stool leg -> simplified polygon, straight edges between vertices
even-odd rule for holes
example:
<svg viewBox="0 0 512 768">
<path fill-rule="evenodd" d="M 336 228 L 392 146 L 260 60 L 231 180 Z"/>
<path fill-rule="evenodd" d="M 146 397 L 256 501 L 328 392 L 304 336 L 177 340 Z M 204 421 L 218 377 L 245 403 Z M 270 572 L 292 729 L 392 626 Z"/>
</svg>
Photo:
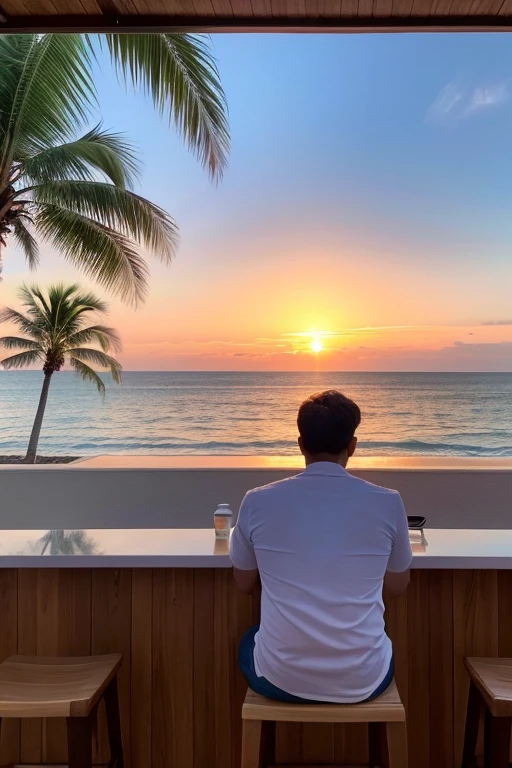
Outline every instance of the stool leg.
<svg viewBox="0 0 512 768">
<path fill-rule="evenodd" d="M 242 724 L 242 757 L 241 768 L 267 768 L 275 763 L 275 738 L 276 726 L 275 722 L 267 721 L 260 721 L 244 720 Z"/>
<path fill-rule="evenodd" d="M 481 698 L 478 690 L 475 684 L 471 681 L 469 690 L 469 694 L 467 707 L 465 731 L 463 754 L 461 768 L 474 768 L 476 765 L 476 751 L 480 719 L 481 705 Z"/>
<path fill-rule="evenodd" d="M 88 717 L 71 717 L 67 718 L 68 754 L 68 760 L 69 768 L 92 768 L 92 733 L 93 717 L 96 711 L 94 710 Z"/>
<path fill-rule="evenodd" d="M 110 761 L 107 768 L 123 768 L 124 762 L 120 718 L 117 676 L 110 683 L 107 688 L 104 696 L 108 733 L 110 752 Z"/>
<path fill-rule="evenodd" d="M 386 727 L 385 723 L 369 723 L 368 727 L 369 729 L 369 754 L 370 768 L 389 768 L 388 757 L 388 750 L 386 732 Z"/>
<path fill-rule="evenodd" d="M 386 730 L 388 749 L 389 768 L 408 768 L 407 741 L 406 722 L 393 722 L 386 724 Z"/>
<path fill-rule="evenodd" d="M 484 755 L 484 764 L 485 768 L 509 768 L 510 762 L 510 750 L 511 736 L 512 718 L 497 717 L 493 717 L 486 707 L 485 716 L 485 732 Z"/>
</svg>

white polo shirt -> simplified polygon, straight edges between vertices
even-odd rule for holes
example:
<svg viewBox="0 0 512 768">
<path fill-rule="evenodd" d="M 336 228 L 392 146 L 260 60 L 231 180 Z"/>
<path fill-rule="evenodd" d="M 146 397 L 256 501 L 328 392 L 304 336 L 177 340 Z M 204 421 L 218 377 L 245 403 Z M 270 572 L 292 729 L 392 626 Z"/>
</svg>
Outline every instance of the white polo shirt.
<svg viewBox="0 0 512 768">
<path fill-rule="evenodd" d="M 398 492 L 373 485 L 351 475 L 339 465 L 329 462 L 312 463 L 302 474 L 247 492 L 241 506 L 238 521 L 231 538 L 231 561 L 240 570 L 259 569 L 262 585 L 261 626 L 256 636 L 255 663 L 257 673 L 288 693 L 307 699 L 329 702 L 351 703 L 364 700 L 380 685 L 388 671 L 392 655 L 391 643 L 385 632 L 382 593 L 385 571 L 402 572 L 410 566 L 412 559 L 405 508 Z"/>
</svg>

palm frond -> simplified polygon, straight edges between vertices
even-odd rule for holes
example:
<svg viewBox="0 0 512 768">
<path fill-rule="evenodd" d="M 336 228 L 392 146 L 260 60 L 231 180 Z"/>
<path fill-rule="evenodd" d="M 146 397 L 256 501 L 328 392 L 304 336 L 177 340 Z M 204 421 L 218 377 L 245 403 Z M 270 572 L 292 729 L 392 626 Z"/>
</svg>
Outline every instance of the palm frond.
<svg viewBox="0 0 512 768">
<path fill-rule="evenodd" d="M 122 346 L 120 338 L 115 329 L 105 326 L 97 325 L 82 329 L 68 337 L 68 342 L 71 347 L 76 347 L 93 342 L 98 343 L 104 352 L 109 352 L 111 349 L 117 352 L 122 351 Z"/>
<path fill-rule="evenodd" d="M 196 156 L 214 179 L 220 178 L 227 163 L 230 143 L 226 101 L 215 62 L 210 49 L 204 38 L 183 34 L 107 34 L 105 38 L 113 61 L 119 73 L 152 97 L 154 104 L 161 114 L 167 114 Z"/>
<path fill-rule="evenodd" d="M 13 234 L 18 244 L 23 251 L 30 270 L 35 270 L 39 263 L 39 247 L 36 240 L 29 230 L 22 218 L 16 218 L 14 224 Z"/>
<path fill-rule="evenodd" d="M 43 330 L 40 325 L 32 319 L 13 309 L 7 307 L 1 310 L 0 311 L 0 323 L 7 322 L 11 323 L 18 327 L 22 332 L 33 337 L 35 339 L 41 339 L 43 336 Z"/>
<path fill-rule="evenodd" d="M 104 397 L 105 391 L 105 386 L 101 378 L 92 368 L 76 358 L 72 357 L 70 359 L 70 364 L 80 376 L 82 379 L 91 381 L 95 384 L 100 394 Z"/>
<path fill-rule="evenodd" d="M 0 360 L 0 364 L 2 364 L 5 369 L 19 369 L 24 368 L 37 362 L 41 359 L 39 351 L 29 350 L 8 357 Z"/>
<path fill-rule="evenodd" d="M 68 354 L 84 363 L 90 363 L 104 369 L 110 370 L 113 379 L 116 383 L 120 383 L 122 367 L 120 363 L 112 357 L 99 350 L 91 348 L 80 347 L 78 348 L 72 348 L 68 349 Z"/>
<path fill-rule="evenodd" d="M 7 350 L 20 349 L 26 351 L 36 351 L 42 355 L 43 353 L 43 349 L 40 342 L 21 337 L 5 336 L 7 337 L 0 337 L 0 346 Z"/>
<path fill-rule="evenodd" d="M 32 43 L 33 35 L 0 35 L 0 146 L 2 148 L 9 119 L 8 105 L 12 104 L 23 68 L 23 63 Z"/>
<path fill-rule="evenodd" d="M 131 187 L 138 174 L 139 166 L 134 149 L 121 134 L 105 131 L 98 125 L 82 137 L 68 143 L 47 148 L 26 160 L 23 165 L 23 175 L 32 183 L 38 184 L 50 181 L 74 179 L 92 181 L 96 178 L 95 172 L 99 171 L 120 188 Z"/>
<path fill-rule="evenodd" d="M 102 224 L 78 213 L 61 208 L 56 205 L 40 205 L 35 221 L 36 227 L 44 238 L 51 241 L 68 260 L 107 289 L 113 290 L 123 298 L 135 304 L 144 298 L 147 288 L 148 268 L 143 258 L 139 255 L 125 236 Z"/>
<path fill-rule="evenodd" d="M 51 320 L 51 307 L 45 296 L 38 286 L 28 286 L 24 284 L 19 288 L 18 294 L 21 299 L 26 310 L 35 323 L 40 327 L 48 327 Z"/>
<path fill-rule="evenodd" d="M 48 204 L 62 208 L 100 222 L 109 228 L 135 240 L 154 252 L 163 262 L 169 262 L 175 254 L 178 239 L 177 228 L 170 216 L 160 208 L 147 200 L 131 192 L 103 182 L 77 181 L 57 181 L 39 185 L 34 190 L 34 199 L 37 204 Z"/>
<path fill-rule="evenodd" d="M 74 134 L 77 125 L 87 121 L 90 106 L 94 99 L 94 88 L 90 67 L 90 48 L 80 34 L 47 34 L 30 36 L 30 41 L 24 53 L 23 64 L 15 92 L 11 101 L 1 154 L 1 166 L 11 165 L 9 161 L 16 153 L 16 159 L 23 160 L 53 143 L 61 143 Z"/>
</svg>

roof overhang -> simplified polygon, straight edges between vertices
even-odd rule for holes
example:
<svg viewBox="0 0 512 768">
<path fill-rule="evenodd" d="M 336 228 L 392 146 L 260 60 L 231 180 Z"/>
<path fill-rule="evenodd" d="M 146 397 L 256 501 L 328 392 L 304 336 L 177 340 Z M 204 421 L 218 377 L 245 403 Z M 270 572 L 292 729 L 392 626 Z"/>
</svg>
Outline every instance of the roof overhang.
<svg viewBox="0 0 512 768">
<path fill-rule="evenodd" d="M 512 0 L 0 0 L 0 32 L 160 32 L 164 31 L 193 32 L 390 32 L 512 31 Z"/>
</svg>

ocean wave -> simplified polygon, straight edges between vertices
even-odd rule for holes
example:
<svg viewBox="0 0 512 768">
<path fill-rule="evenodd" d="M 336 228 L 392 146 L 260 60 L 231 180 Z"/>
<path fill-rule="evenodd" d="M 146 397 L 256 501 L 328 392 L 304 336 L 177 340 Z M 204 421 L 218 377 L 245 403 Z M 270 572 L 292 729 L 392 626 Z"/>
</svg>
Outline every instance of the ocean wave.
<svg viewBox="0 0 512 768">
<path fill-rule="evenodd" d="M 496 457 L 501 456 L 512 456 L 512 446 L 489 447 L 456 443 L 434 443 L 418 440 L 399 441 L 359 441 L 358 446 L 358 453 L 369 455 L 375 451 L 375 455 L 389 453 L 398 454 L 402 452 L 406 454 L 427 455 L 478 456 Z"/>
</svg>

